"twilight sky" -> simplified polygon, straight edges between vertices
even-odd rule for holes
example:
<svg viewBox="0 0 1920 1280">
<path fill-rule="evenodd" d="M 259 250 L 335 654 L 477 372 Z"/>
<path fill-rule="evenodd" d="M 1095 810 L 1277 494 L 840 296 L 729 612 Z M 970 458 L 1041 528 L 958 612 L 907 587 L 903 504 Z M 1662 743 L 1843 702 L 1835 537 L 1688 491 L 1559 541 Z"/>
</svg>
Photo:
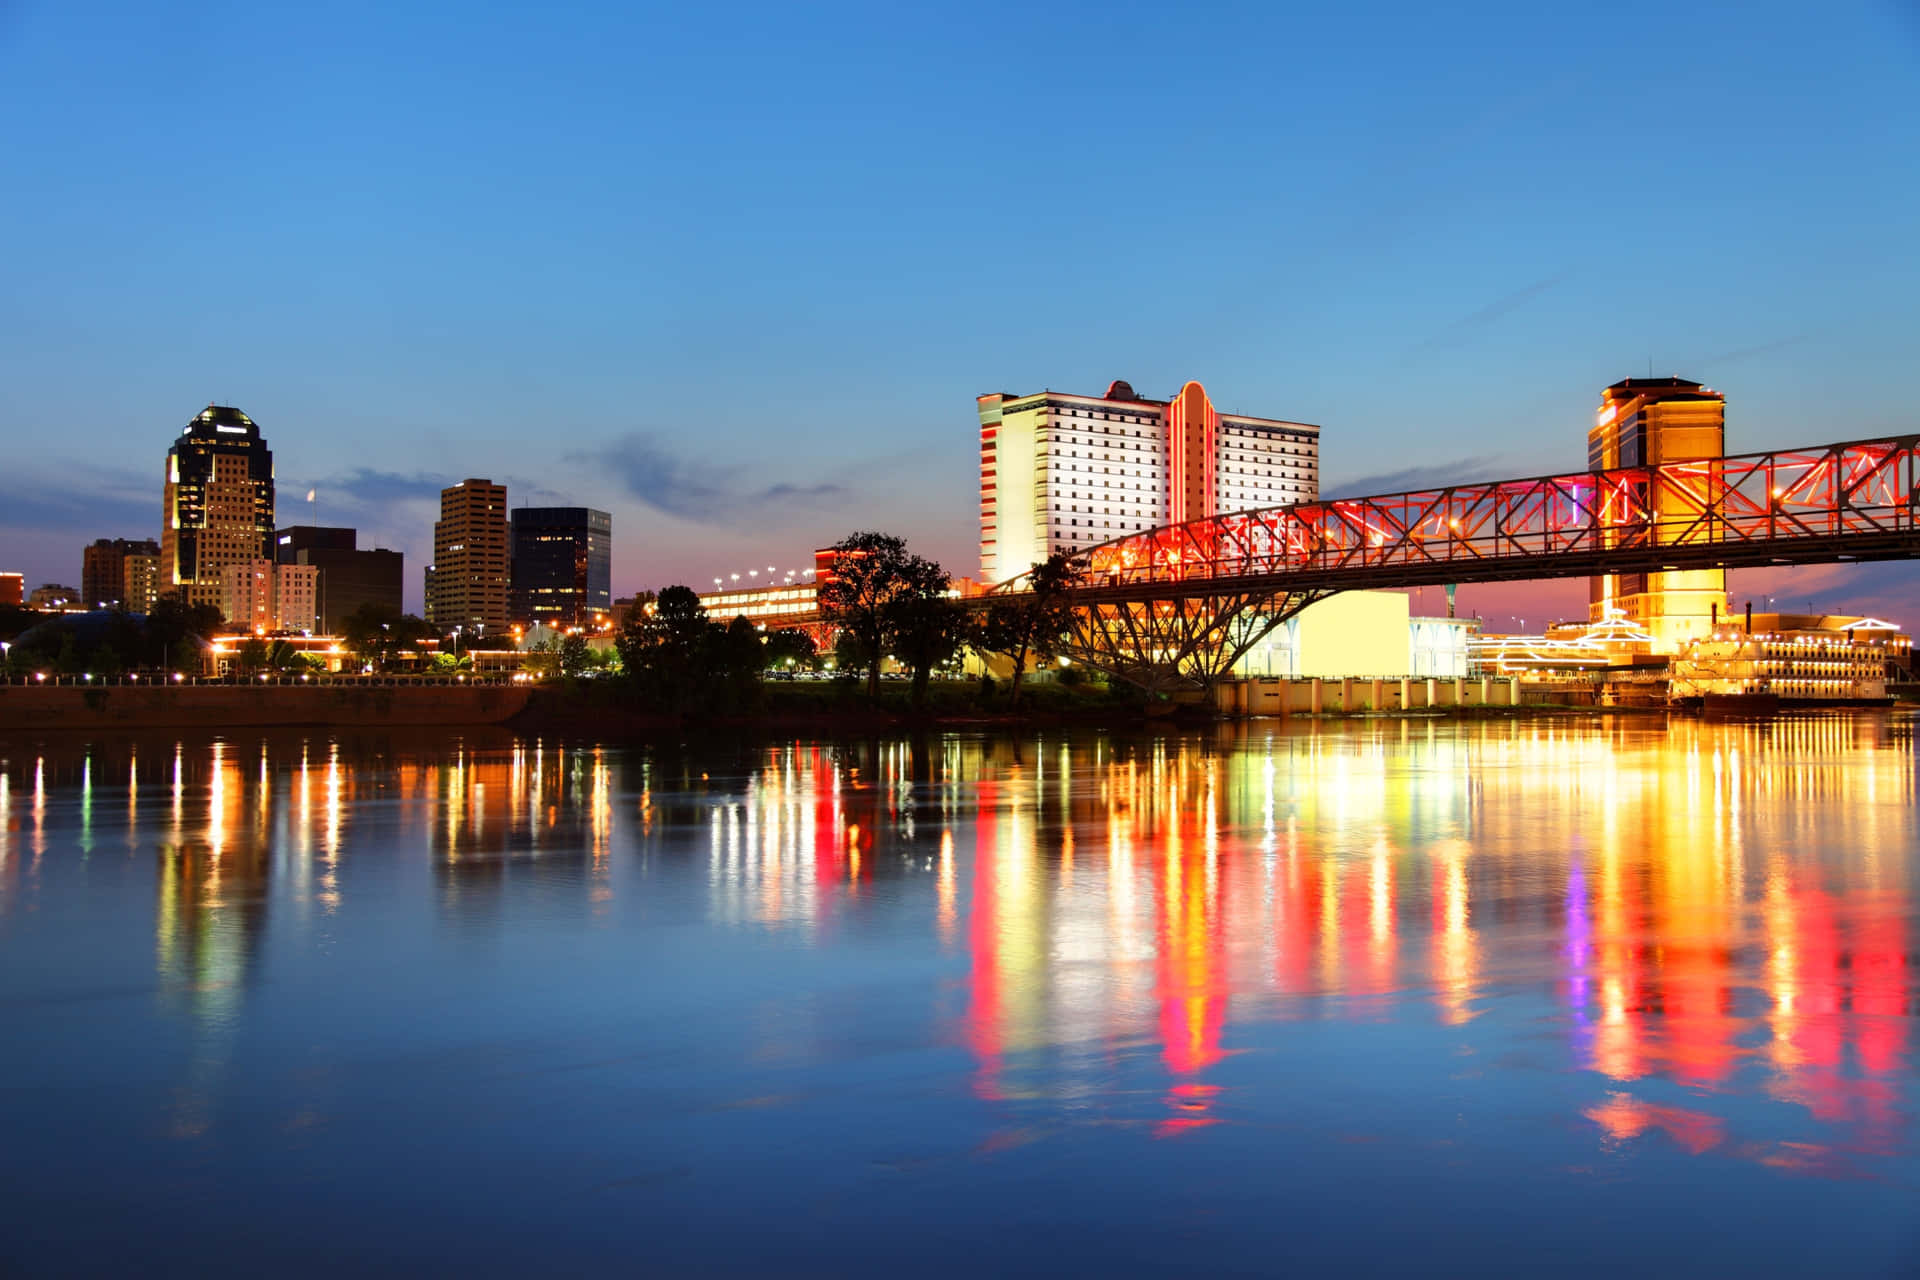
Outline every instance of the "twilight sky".
<svg viewBox="0 0 1920 1280">
<path fill-rule="evenodd" d="M 1198 377 L 1222 407 L 1323 424 L 1323 487 L 1347 492 L 1580 468 L 1599 387 L 1649 369 L 1701 379 L 1727 392 L 1730 452 L 1911 430 L 1920 327 L 1920 10 L 1906 0 L 1724 4 L 713 4 L 144 3 L 0 0 L 0 232 L 9 248 L 0 303 L 1 568 L 75 584 L 86 539 L 157 535 L 164 450 L 207 401 L 235 404 L 259 421 L 276 455 L 283 524 L 316 515 L 408 553 L 408 605 L 417 609 L 439 486 L 469 475 L 505 481 L 512 501 L 601 505 L 615 513 L 615 592 L 807 562 L 810 550 L 861 526 L 898 531 L 957 573 L 976 573 L 976 393 L 1099 389 L 1118 376 L 1157 396 Z M 1920 619 L 1920 575 L 1907 566 L 1736 573 L 1731 591 Z M 1585 583 L 1462 589 L 1490 622 L 1583 612 Z"/>
</svg>

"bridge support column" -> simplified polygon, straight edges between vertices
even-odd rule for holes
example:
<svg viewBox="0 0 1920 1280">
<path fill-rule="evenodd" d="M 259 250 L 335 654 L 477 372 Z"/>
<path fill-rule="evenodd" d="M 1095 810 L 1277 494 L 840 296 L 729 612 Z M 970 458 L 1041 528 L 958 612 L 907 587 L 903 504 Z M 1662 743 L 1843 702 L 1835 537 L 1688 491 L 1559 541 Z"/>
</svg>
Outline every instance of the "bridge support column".
<svg viewBox="0 0 1920 1280">
<path fill-rule="evenodd" d="M 1376 678 L 1371 681 L 1369 710 L 1377 713 L 1385 710 L 1384 704 L 1385 694 L 1385 681 L 1380 678 Z"/>
<path fill-rule="evenodd" d="M 1429 676 L 1425 682 L 1426 707 L 1430 709 L 1436 706 L 1438 701 L 1438 680 Z"/>
<path fill-rule="evenodd" d="M 1453 705 L 1457 707 L 1464 706 L 1466 702 L 1465 691 L 1465 680 L 1457 676 L 1453 682 Z"/>
<path fill-rule="evenodd" d="M 1508 681 L 1509 705 L 1517 708 L 1520 704 L 1520 682 L 1518 676 L 1511 676 Z"/>
<path fill-rule="evenodd" d="M 1411 708 L 1412 698 L 1411 694 L 1412 684 L 1411 679 L 1403 677 L 1400 682 L 1399 695 L 1399 708 L 1403 713 Z"/>
<path fill-rule="evenodd" d="M 1341 711 L 1345 714 L 1352 714 L 1355 709 L 1355 698 L 1354 689 L 1356 681 L 1351 677 L 1344 677 L 1341 682 Z"/>
<path fill-rule="evenodd" d="M 1324 708 L 1324 681 L 1319 677 L 1313 677 L 1311 681 L 1311 713 L 1316 716 L 1323 714 Z"/>
<path fill-rule="evenodd" d="M 1492 678 L 1483 676 L 1480 682 L 1481 686 L 1480 699 L 1482 706 L 1490 705 L 1492 701 Z"/>
</svg>

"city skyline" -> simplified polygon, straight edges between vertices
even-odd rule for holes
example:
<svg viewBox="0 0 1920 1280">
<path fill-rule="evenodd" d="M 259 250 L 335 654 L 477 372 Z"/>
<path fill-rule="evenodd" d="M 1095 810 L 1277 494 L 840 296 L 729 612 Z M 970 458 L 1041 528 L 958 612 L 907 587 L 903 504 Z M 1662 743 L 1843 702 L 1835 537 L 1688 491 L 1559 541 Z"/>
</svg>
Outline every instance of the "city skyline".
<svg viewBox="0 0 1920 1280">
<path fill-rule="evenodd" d="M 98 537 L 156 537 L 155 437 L 212 399 L 270 424 L 286 496 L 318 492 L 312 515 L 428 564 L 437 491 L 467 475 L 493 475 L 529 506 L 593 506 L 616 520 L 614 595 L 806 555 L 860 525 L 895 530 L 960 574 L 977 560 L 974 396 L 995 387 L 1099 387 L 1118 377 L 1161 397 L 1192 376 L 1226 393 L 1223 411 L 1273 409 L 1321 425 L 1328 495 L 1577 467 L 1598 390 L 1626 376 L 1680 374 L 1727 391 L 1730 453 L 1911 430 L 1900 379 L 1916 339 L 1908 219 L 1920 157 L 1899 124 L 1917 62 L 1915 27 L 1893 6 L 1846 6 L 1811 30 L 1793 6 L 1765 5 L 1731 28 L 1710 12 L 1628 7 L 1605 28 L 1513 5 L 1445 19 L 1408 8 L 1367 15 L 1060 11 L 869 22 L 864 8 L 752 24 L 686 13 L 665 21 L 588 8 L 567 18 L 446 25 L 406 15 L 366 16 L 384 39 L 340 43 L 312 16 L 248 14 L 180 26 L 129 9 L 97 29 L 53 8 L 10 14 L 0 56 L 38 69 L 0 89 L 27 128 L 0 148 L 47 198 L 0 213 L 18 242 L 34 244 L 5 319 L 11 393 L 0 423 L 23 448 L 0 536 L 0 565 L 37 581 L 75 582 L 81 548 Z M 1209 49 L 1219 68 L 1201 93 L 1126 77 L 1095 94 L 1073 65 L 1028 94 L 990 100 L 965 91 L 1006 47 L 1116 47 L 1115 69 L 1170 40 Z M 1917 598 L 1909 568 L 1737 572 L 1728 589 L 1898 616 Z M 208 113 L 169 87 L 177 66 L 212 59 L 291 78 L 248 115 Z M 1617 31 L 1640 29 L 1698 55 L 1655 99 L 1612 93 Z M 1582 615 L 1579 585 L 1463 590 L 1461 608 L 1488 616 Z M 1059 200 L 1012 201 L 982 176 L 1058 172 Z M 85 67 L 101 93 L 54 109 L 32 86 Z M 739 95 L 675 105 L 736 58 L 755 69 Z M 141 139 L 161 127 L 175 145 L 162 169 Z M 209 204 L 188 194 L 221 185 L 248 198 Z M 378 107 L 341 87 L 379 81 Z"/>
</svg>

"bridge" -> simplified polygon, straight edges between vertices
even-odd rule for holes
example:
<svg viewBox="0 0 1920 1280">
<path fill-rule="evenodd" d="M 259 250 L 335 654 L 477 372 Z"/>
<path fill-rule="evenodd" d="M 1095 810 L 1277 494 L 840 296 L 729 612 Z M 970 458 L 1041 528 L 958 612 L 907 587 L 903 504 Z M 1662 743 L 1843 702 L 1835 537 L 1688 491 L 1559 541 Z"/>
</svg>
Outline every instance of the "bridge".
<svg viewBox="0 0 1920 1280">
<path fill-rule="evenodd" d="M 1920 434 L 1659 465 L 1463 485 L 1229 513 L 1130 535 L 1074 553 L 1085 579 L 1073 593 L 1073 626 L 1064 655 L 1152 689 L 1210 685 L 1274 628 L 1317 600 L 1344 590 L 1910 558 L 1920 553 Z M 1025 590 L 1024 575 L 999 585 L 981 604 Z"/>
</svg>

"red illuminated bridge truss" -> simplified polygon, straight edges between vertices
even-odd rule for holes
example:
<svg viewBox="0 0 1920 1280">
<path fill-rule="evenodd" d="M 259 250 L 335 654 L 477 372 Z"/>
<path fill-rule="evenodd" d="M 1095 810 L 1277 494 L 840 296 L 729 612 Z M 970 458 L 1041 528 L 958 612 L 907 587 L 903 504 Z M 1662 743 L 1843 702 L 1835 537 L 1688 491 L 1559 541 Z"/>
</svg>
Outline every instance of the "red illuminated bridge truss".
<svg viewBox="0 0 1920 1280">
<path fill-rule="evenodd" d="M 1131 535 L 1079 552 L 1087 580 L 1076 596 L 1076 625 L 1068 655 L 1151 687 L 1210 684 L 1274 627 L 1314 601 L 1342 590 L 1911 557 L 1920 552 L 1920 435 L 1880 439 L 1689 462 L 1477 484 L 1232 513 Z M 996 590 L 1017 593 L 1025 584 L 1017 577 Z"/>
</svg>

